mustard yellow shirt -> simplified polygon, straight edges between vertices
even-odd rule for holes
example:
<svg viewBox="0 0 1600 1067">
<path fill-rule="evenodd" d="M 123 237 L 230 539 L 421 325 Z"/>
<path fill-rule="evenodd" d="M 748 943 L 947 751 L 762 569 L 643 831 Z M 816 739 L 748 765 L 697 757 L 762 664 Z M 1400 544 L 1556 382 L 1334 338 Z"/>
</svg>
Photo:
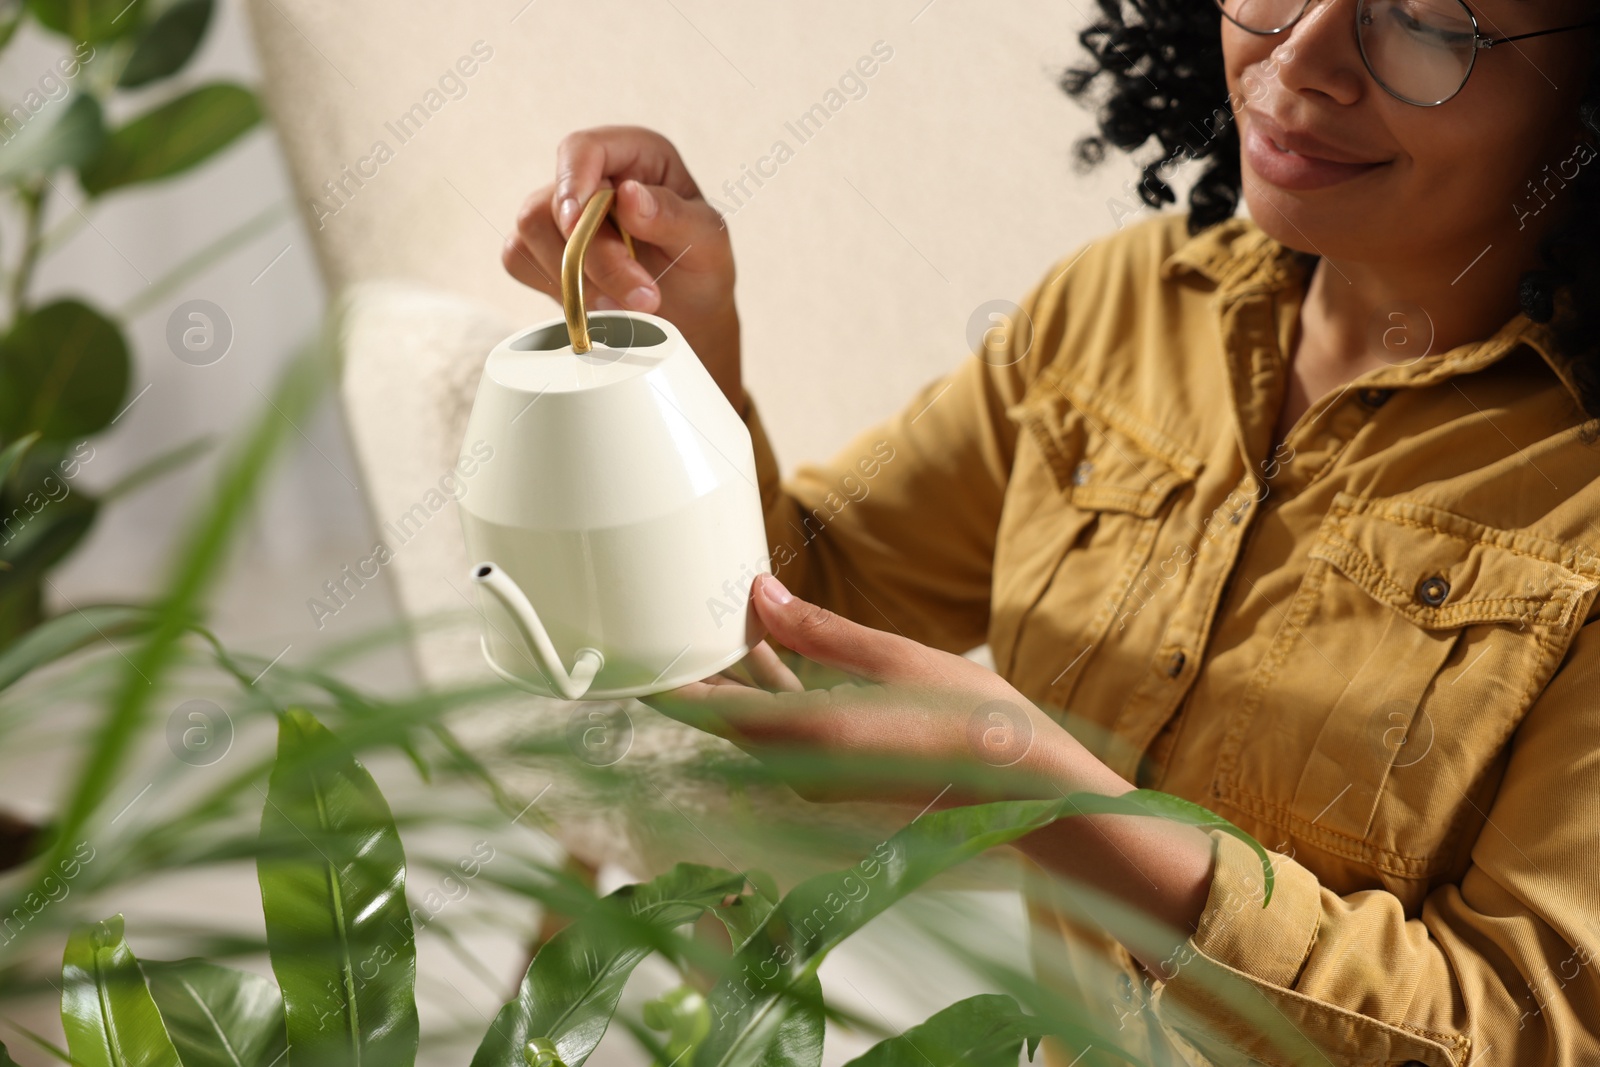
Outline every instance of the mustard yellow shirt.
<svg viewBox="0 0 1600 1067">
<path fill-rule="evenodd" d="M 1183 216 L 1163 215 L 1095 241 L 1057 263 L 981 349 L 835 455 L 783 479 L 753 403 L 748 411 L 776 574 L 796 593 L 863 623 L 957 653 L 988 643 L 999 672 L 1131 781 L 1193 799 L 1235 822 L 1275 853 L 1276 895 L 1261 907 L 1262 867 L 1245 845 L 1215 831 L 1216 872 L 1202 921 L 1168 982 L 1149 981 L 1119 944 L 1060 909 L 1037 905 L 1036 963 L 1055 974 L 1097 977 L 1070 993 L 1147 1063 L 1600 1064 L 1600 624 L 1593 624 L 1600 578 L 1600 448 L 1581 441 L 1576 389 L 1545 328 L 1519 315 L 1486 340 L 1432 353 L 1416 320 L 1405 324 L 1390 363 L 1317 400 L 1275 447 L 1288 352 L 1311 263 L 1239 218 L 1189 238 Z M 1083 1049 L 1056 1047 L 1049 1054 L 1062 1067 Z M 1085 945 L 1103 959 L 1098 972 L 1082 962 Z M 1114 1061 L 1091 1049 L 1079 1064 Z"/>
</svg>

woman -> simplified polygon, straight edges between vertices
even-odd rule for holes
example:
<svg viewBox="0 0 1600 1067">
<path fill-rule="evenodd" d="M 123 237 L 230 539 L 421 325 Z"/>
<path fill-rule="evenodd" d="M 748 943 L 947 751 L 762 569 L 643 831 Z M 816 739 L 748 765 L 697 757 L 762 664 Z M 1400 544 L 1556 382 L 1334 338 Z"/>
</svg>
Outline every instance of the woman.
<svg viewBox="0 0 1600 1067">
<path fill-rule="evenodd" d="M 754 603 L 776 643 L 875 685 L 808 692 L 766 644 L 737 671 L 675 693 L 662 707 L 704 703 L 740 744 L 1005 767 L 1008 796 L 1158 788 L 1209 806 L 1276 850 L 1276 894 L 1263 909 L 1259 862 L 1230 836 L 1123 816 L 1062 820 L 1019 844 L 1037 865 L 1108 893 L 1179 933 L 1169 946 L 1102 944 L 1123 979 L 1108 988 L 1125 1046 L 1160 1062 L 1284 1062 L 1242 1008 L 1206 992 L 1226 976 L 1249 983 L 1247 1006 L 1287 1024 L 1332 1064 L 1600 1063 L 1600 962 L 1600 649 L 1600 460 L 1590 420 L 1600 415 L 1594 6 L 1575 0 L 1386 0 L 1223 0 L 1225 7 L 1153 5 L 1135 22 L 1110 2 L 1083 40 L 1098 64 L 1063 81 L 1076 96 L 1108 82 L 1100 134 L 1080 151 L 1162 145 L 1141 186 L 1151 205 L 1172 199 L 1161 164 L 1205 160 L 1189 209 L 1125 227 L 1057 263 L 988 346 L 836 456 L 783 482 L 743 385 L 729 241 L 670 143 L 646 130 L 605 127 L 563 141 L 555 183 L 532 194 L 503 258 L 512 275 L 547 292 L 579 206 L 601 184 L 617 185 L 619 219 L 643 245 L 635 262 L 613 236 L 589 253 L 595 305 L 659 312 L 676 322 L 753 431 L 776 577 L 757 580 Z M 955 804 L 975 793 L 840 777 L 805 796 Z M 1095 940 L 1082 918 L 1040 911 L 1068 939 Z M 999 674 L 958 656 L 987 640 Z M 1140 967 L 1163 980 L 1151 1005 Z M 1254 222 L 1232 217 L 1241 194 Z"/>
</svg>

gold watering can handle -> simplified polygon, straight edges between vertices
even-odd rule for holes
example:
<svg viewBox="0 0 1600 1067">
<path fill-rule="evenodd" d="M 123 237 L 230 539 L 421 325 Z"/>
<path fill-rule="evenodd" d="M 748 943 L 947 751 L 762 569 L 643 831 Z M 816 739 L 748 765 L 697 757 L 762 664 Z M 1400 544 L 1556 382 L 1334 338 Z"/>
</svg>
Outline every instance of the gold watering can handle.
<svg viewBox="0 0 1600 1067">
<path fill-rule="evenodd" d="M 579 354 L 591 351 L 592 345 L 583 296 L 583 263 L 589 246 L 605 219 L 615 199 L 615 188 L 603 188 L 596 191 L 585 206 L 564 249 L 561 270 L 562 299 L 572 350 Z M 618 221 L 613 219 L 631 257 L 637 259 L 631 237 Z"/>
</svg>

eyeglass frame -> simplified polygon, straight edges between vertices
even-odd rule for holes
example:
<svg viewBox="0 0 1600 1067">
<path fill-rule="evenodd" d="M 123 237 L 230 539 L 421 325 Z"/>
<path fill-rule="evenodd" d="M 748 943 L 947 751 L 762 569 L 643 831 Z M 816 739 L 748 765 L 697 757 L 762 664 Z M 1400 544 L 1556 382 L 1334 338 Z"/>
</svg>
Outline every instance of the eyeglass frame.
<svg viewBox="0 0 1600 1067">
<path fill-rule="evenodd" d="M 1358 32 L 1357 42 L 1364 64 L 1374 81 L 1390 95 L 1412 106 L 1435 107 L 1448 102 L 1462 91 L 1475 68 L 1477 54 L 1495 46 L 1521 40 L 1580 29 L 1600 26 L 1600 19 L 1593 19 L 1576 24 L 1511 36 L 1489 37 L 1482 34 L 1476 15 L 1464 0 L 1456 0 L 1469 18 L 1473 33 L 1473 47 L 1469 57 L 1468 66 L 1458 87 L 1442 100 L 1425 103 L 1407 99 L 1388 86 L 1373 68 Z M 1274 29 L 1258 30 L 1238 22 L 1223 6 L 1224 0 L 1213 0 L 1223 17 L 1242 30 L 1260 36 L 1272 36 L 1289 30 L 1302 18 L 1311 5 L 1312 0 L 1302 0 L 1300 9 L 1288 22 Z M 1359 20 L 1361 12 L 1372 0 L 1357 0 L 1356 16 Z"/>
</svg>

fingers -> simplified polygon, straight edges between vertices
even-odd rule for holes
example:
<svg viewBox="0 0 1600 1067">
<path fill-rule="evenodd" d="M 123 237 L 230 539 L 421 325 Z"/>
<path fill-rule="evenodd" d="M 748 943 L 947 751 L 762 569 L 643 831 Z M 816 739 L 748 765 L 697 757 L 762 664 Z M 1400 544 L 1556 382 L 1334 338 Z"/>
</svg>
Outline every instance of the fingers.
<svg viewBox="0 0 1600 1067">
<path fill-rule="evenodd" d="M 549 208 L 552 184 L 533 192 L 517 215 L 516 229 L 504 244 L 501 257 L 503 266 L 517 280 L 556 299 L 560 300 L 559 269 L 564 241 L 557 230 Z"/>
<path fill-rule="evenodd" d="M 782 661 L 775 650 L 763 640 L 756 644 L 741 665 L 746 667 L 755 685 L 772 692 L 802 692 L 806 689 L 793 672 Z"/>
<path fill-rule="evenodd" d="M 683 263 L 686 253 L 698 246 L 708 249 L 721 235 L 721 217 L 703 199 L 686 199 L 667 186 L 647 184 L 631 178 L 621 181 L 613 207 L 614 219 L 633 238 L 638 259 L 631 257 L 614 226 L 603 227 L 592 242 L 585 260 L 585 277 L 597 290 L 595 306 L 606 311 L 616 307 L 655 313 L 663 302 L 658 277 L 669 269 L 693 270 L 694 260 Z"/>
<path fill-rule="evenodd" d="M 941 666 L 944 653 L 924 647 L 904 637 L 862 626 L 821 607 L 792 597 L 777 579 L 766 573 L 757 576 L 754 602 L 772 637 L 809 660 L 842 670 L 871 682 L 915 686 L 947 680 Z"/>
<path fill-rule="evenodd" d="M 726 678 L 730 684 L 737 684 L 749 687 L 760 687 L 751 675 L 743 660 L 726 668 L 716 676 Z"/>
<path fill-rule="evenodd" d="M 585 206 L 600 188 L 615 187 L 610 220 L 597 230 L 584 258 L 583 303 L 590 310 L 621 310 L 661 315 L 706 343 L 696 349 L 725 389 L 737 374 L 737 317 L 732 300 L 735 275 L 731 242 L 720 214 L 700 193 L 672 143 L 653 130 L 615 125 L 570 133 L 558 146 L 556 180 L 534 192 L 518 214 L 516 233 L 502 247 L 501 261 L 511 276 L 559 301 L 561 265 L 567 242 Z M 635 253 L 630 255 L 618 227 L 630 235 Z"/>
<path fill-rule="evenodd" d="M 664 693 L 639 698 L 665 715 L 737 743 L 768 742 L 781 738 L 807 735 L 826 727 L 825 712 L 834 705 L 835 694 L 828 690 L 773 693 L 757 687 L 703 681 L 688 684 Z"/>
<path fill-rule="evenodd" d="M 654 131 L 639 127 L 608 126 L 572 133 L 562 140 L 557 149 L 557 178 L 551 200 L 552 215 L 563 238 L 569 235 L 583 207 L 598 188 L 632 178 L 654 185 L 668 186 L 682 196 L 698 196 L 698 191 L 671 142 Z"/>
<path fill-rule="evenodd" d="M 541 188 L 529 197 L 518 214 L 515 233 L 505 242 L 501 260 L 506 270 L 520 281 L 560 301 L 560 275 L 566 240 L 557 228 L 550 207 L 552 185 Z M 642 311 L 652 311 L 659 306 L 660 294 L 648 269 L 629 255 L 615 227 L 606 225 L 596 235 L 585 258 L 584 305 L 591 310 L 608 310 L 623 306 Z"/>
<path fill-rule="evenodd" d="M 586 299 L 591 295 L 589 291 L 591 286 L 599 291 L 596 297 L 604 296 L 614 303 L 632 310 L 650 312 L 659 306 L 660 294 L 653 276 L 644 264 L 629 256 L 623 241 L 613 226 L 608 225 L 601 228 L 591 243 L 584 261 L 584 274 L 589 285 L 584 286 Z M 597 300 L 596 306 L 604 308 Z"/>
<path fill-rule="evenodd" d="M 664 272 L 683 251 L 694 247 L 697 232 L 716 225 L 705 217 L 717 218 L 714 210 L 702 202 L 695 206 L 664 186 L 648 186 L 630 179 L 622 186 L 615 211 L 617 219 L 634 239 L 637 253 L 647 262 L 631 257 L 614 225 L 603 225 L 592 241 L 584 261 L 585 305 L 602 311 L 621 307 L 653 313 L 661 304 L 661 293 L 652 269 Z M 559 276 L 566 243 L 550 209 L 551 186 L 545 186 L 531 195 L 518 215 L 516 232 L 508 239 L 502 253 L 502 264 L 518 281 L 560 299 Z"/>
<path fill-rule="evenodd" d="M 616 221 L 633 237 L 640 259 L 630 258 L 622 241 L 608 226 L 591 245 L 585 264 L 585 275 L 613 305 L 634 310 L 654 313 L 662 303 L 657 275 L 675 265 L 682 255 L 699 243 L 707 243 L 710 230 L 720 228 L 721 219 L 704 200 L 687 200 L 665 185 L 649 185 L 629 177 L 619 183 L 613 209 Z M 599 301 L 597 306 L 608 310 L 606 301 Z"/>
<path fill-rule="evenodd" d="M 712 695 L 719 691 L 745 690 L 744 686 L 713 684 L 705 681 L 688 684 L 669 691 L 640 697 L 641 702 L 666 716 L 711 734 L 727 738 L 732 729 L 712 706 Z"/>
<path fill-rule="evenodd" d="M 619 183 L 615 209 L 617 218 L 633 236 L 661 250 L 664 254 L 674 258 L 695 245 L 705 245 L 723 234 L 723 220 L 714 207 L 698 196 L 684 197 L 668 186 L 648 184 L 635 179 L 626 179 Z"/>
</svg>

